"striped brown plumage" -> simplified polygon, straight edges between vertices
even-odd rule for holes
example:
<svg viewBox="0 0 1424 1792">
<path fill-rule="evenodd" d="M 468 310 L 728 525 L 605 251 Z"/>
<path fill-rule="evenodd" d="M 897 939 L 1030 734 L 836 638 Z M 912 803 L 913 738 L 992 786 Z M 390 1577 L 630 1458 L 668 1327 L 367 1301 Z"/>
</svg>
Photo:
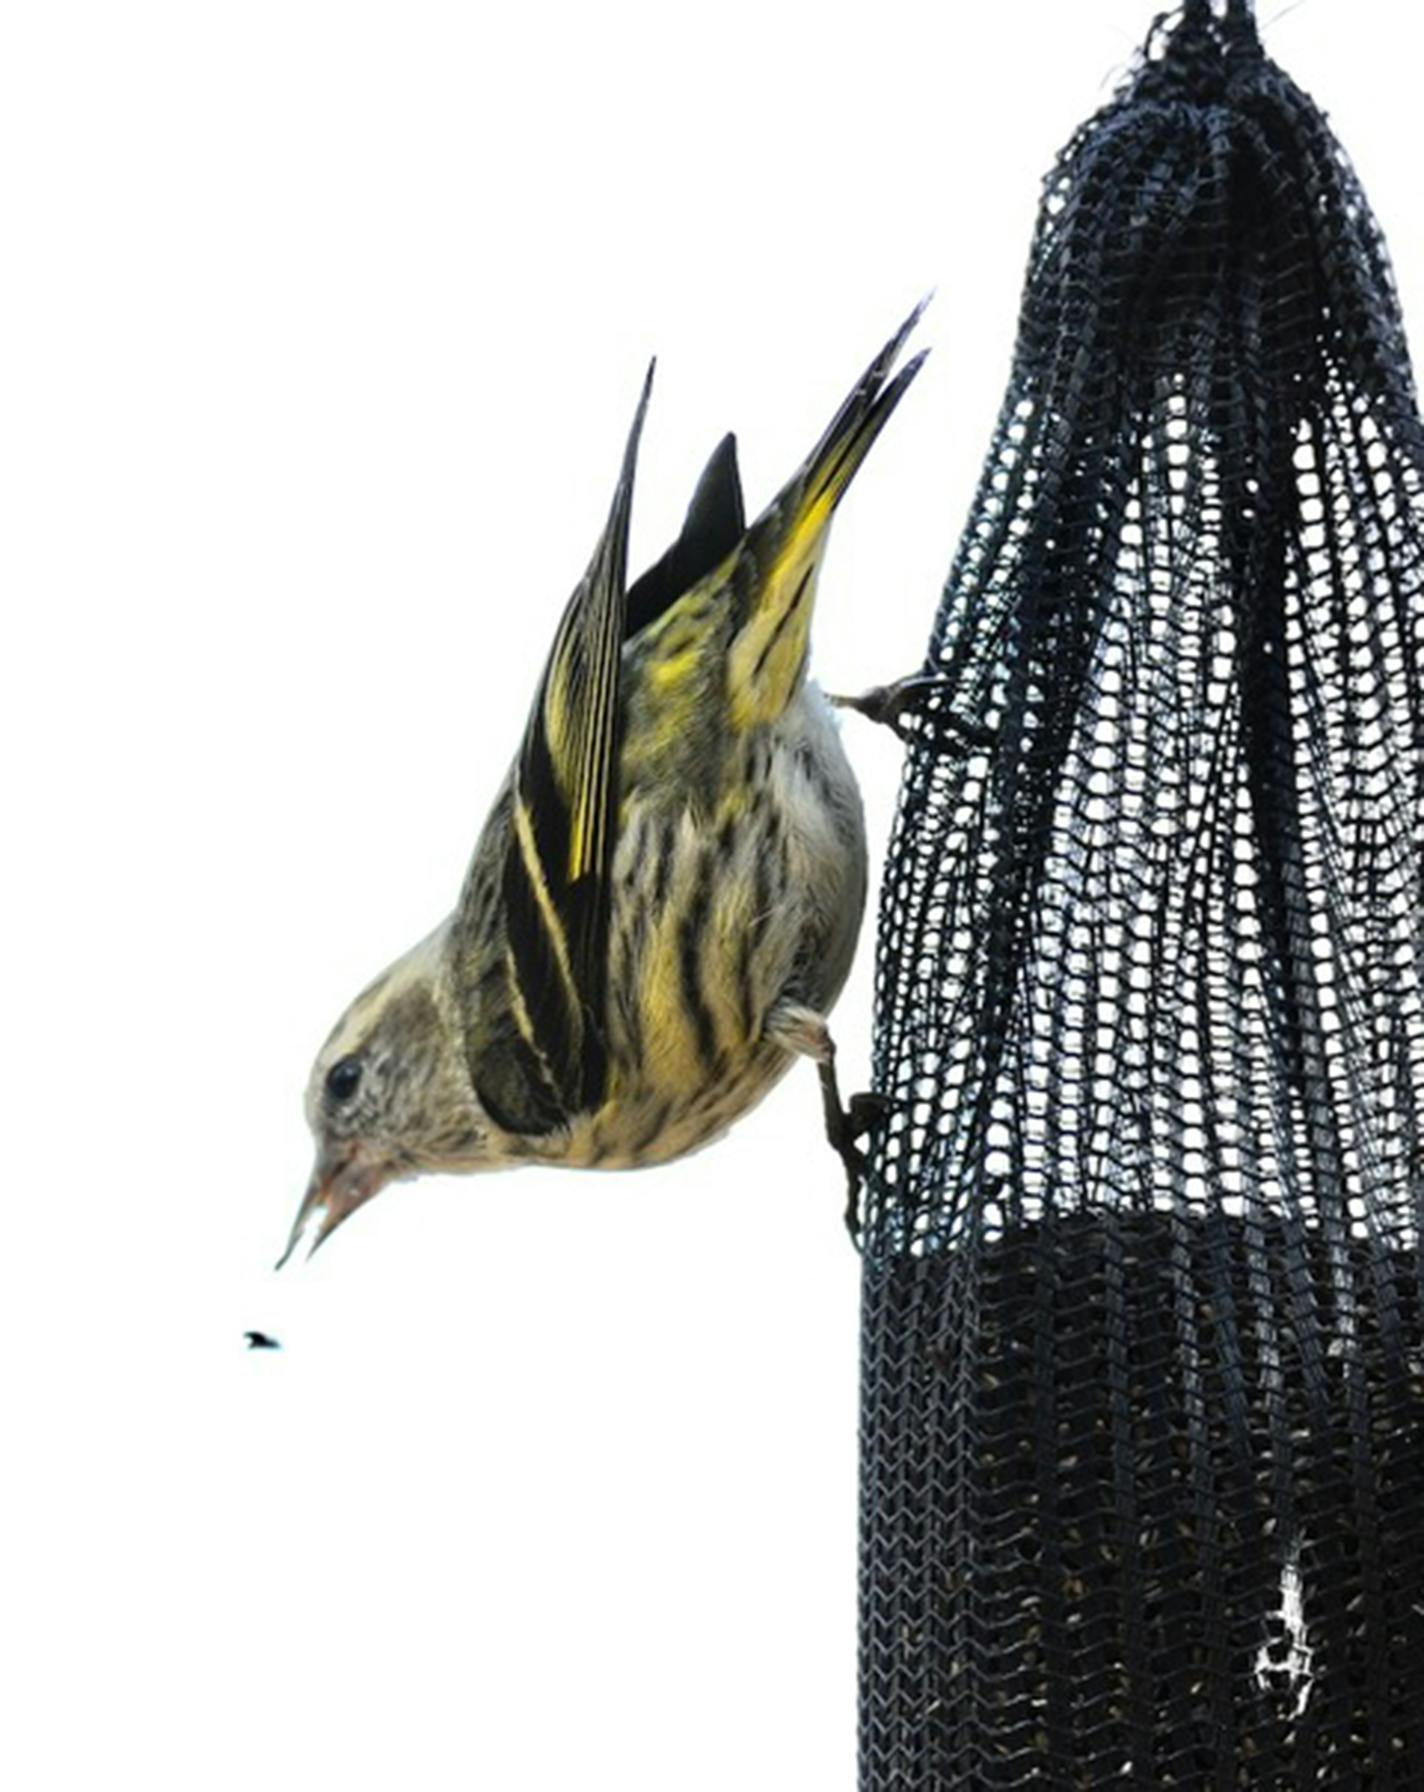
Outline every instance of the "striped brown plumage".
<svg viewBox="0 0 1424 1792">
<path fill-rule="evenodd" d="M 799 1053 L 829 1059 L 825 1018 L 849 971 L 865 899 L 865 839 L 860 800 L 829 703 L 805 674 L 816 585 L 833 511 L 923 358 L 889 375 L 917 311 L 877 356 L 798 473 L 750 528 L 744 521 L 733 437 L 718 446 L 698 486 L 680 539 L 629 589 L 626 580 L 627 536 L 637 450 L 652 374 L 639 401 L 606 528 L 561 620 L 518 753 L 481 835 L 454 914 L 351 1005 L 317 1057 L 307 1097 L 319 1158 L 291 1243 L 319 1211 L 318 1242 L 389 1179 L 428 1170 L 470 1170 L 531 1161 L 619 1169 L 666 1162 L 715 1138 L 764 1094 Z"/>
</svg>

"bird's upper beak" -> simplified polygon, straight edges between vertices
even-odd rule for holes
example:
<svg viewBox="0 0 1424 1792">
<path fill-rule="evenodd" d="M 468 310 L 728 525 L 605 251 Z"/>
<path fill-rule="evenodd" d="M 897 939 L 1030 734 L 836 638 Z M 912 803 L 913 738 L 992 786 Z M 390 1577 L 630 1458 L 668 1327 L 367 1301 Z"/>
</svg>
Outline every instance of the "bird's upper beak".
<svg viewBox="0 0 1424 1792">
<path fill-rule="evenodd" d="M 354 1146 L 322 1149 L 284 1251 L 275 1268 L 282 1269 L 310 1228 L 313 1233 L 307 1253 L 308 1260 L 320 1246 L 355 1210 L 376 1194 L 392 1174 L 390 1168 Z"/>
</svg>

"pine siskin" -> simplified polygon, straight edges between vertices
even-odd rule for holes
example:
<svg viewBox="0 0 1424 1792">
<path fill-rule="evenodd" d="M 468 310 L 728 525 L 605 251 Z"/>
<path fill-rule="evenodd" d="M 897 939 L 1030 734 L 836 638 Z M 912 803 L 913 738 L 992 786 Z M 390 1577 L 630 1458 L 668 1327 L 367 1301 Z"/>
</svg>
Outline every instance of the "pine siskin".
<svg viewBox="0 0 1424 1792">
<path fill-rule="evenodd" d="M 433 1171 L 471 1171 L 528 1163 L 623 1169 L 665 1163 L 718 1137 L 803 1054 L 819 1063 L 830 1137 L 854 1170 L 853 1126 L 837 1097 L 827 1016 L 850 968 L 866 895 L 866 852 L 861 802 L 827 698 L 806 677 L 810 615 L 833 511 L 924 358 L 921 352 L 886 384 L 918 309 L 873 361 L 803 466 L 750 529 L 745 524 L 733 436 L 720 443 L 699 482 L 679 540 L 629 589 L 624 572 L 636 452 L 653 373 L 649 368 L 604 534 L 560 624 L 517 757 L 478 842 L 455 912 L 352 1002 L 318 1054 L 305 1099 L 318 1159 L 282 1262 L 314 1221 L 313 1249 L 387 1182 Z"/>
</svg>

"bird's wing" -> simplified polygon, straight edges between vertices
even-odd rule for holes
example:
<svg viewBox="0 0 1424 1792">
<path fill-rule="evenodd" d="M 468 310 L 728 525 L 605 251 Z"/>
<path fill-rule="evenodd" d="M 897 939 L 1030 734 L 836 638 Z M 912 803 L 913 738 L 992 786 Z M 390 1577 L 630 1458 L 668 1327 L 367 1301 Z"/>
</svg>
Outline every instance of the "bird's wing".
<svg viewBox="0 0 1424 1792">
<path fill-rule="evenodd" d="M 502 965 L 488 965 L 469 1055 L 476 1088 L 496 1122 L 518 1132 L 545 1132 L 598 1104 L 605 1090 L 607 1069 L 604 1023 L 611 866 L 617 827 L 617 765 L 621 715 L 620 666 L 625 631 L 627 538 L 637 446 L 653 377 L 650 367 L 632 426 L 610 514 L 592 561 L 562 617 L 511 775 L 495 906 L 503 918 Z M 464 902 L 482 900 L 473 871 Z"/>
</svg>

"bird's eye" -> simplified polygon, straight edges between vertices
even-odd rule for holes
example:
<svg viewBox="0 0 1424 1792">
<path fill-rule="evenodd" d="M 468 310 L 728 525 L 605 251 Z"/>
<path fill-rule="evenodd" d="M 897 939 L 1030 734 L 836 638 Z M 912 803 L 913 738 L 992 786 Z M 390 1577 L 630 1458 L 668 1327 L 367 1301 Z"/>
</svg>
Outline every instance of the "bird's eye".
<svg viewBox="0 0 1424 1792">
<path fill-rule="evenodd" d="M 328 1095 L 337 1103 L 345 1103 L 355 1095 L 361 1080 L 362 1068 L 358 1059 L 348 1056 L 335 1063 L 326 1075 L 325 1084 Z"/>
</svg>

